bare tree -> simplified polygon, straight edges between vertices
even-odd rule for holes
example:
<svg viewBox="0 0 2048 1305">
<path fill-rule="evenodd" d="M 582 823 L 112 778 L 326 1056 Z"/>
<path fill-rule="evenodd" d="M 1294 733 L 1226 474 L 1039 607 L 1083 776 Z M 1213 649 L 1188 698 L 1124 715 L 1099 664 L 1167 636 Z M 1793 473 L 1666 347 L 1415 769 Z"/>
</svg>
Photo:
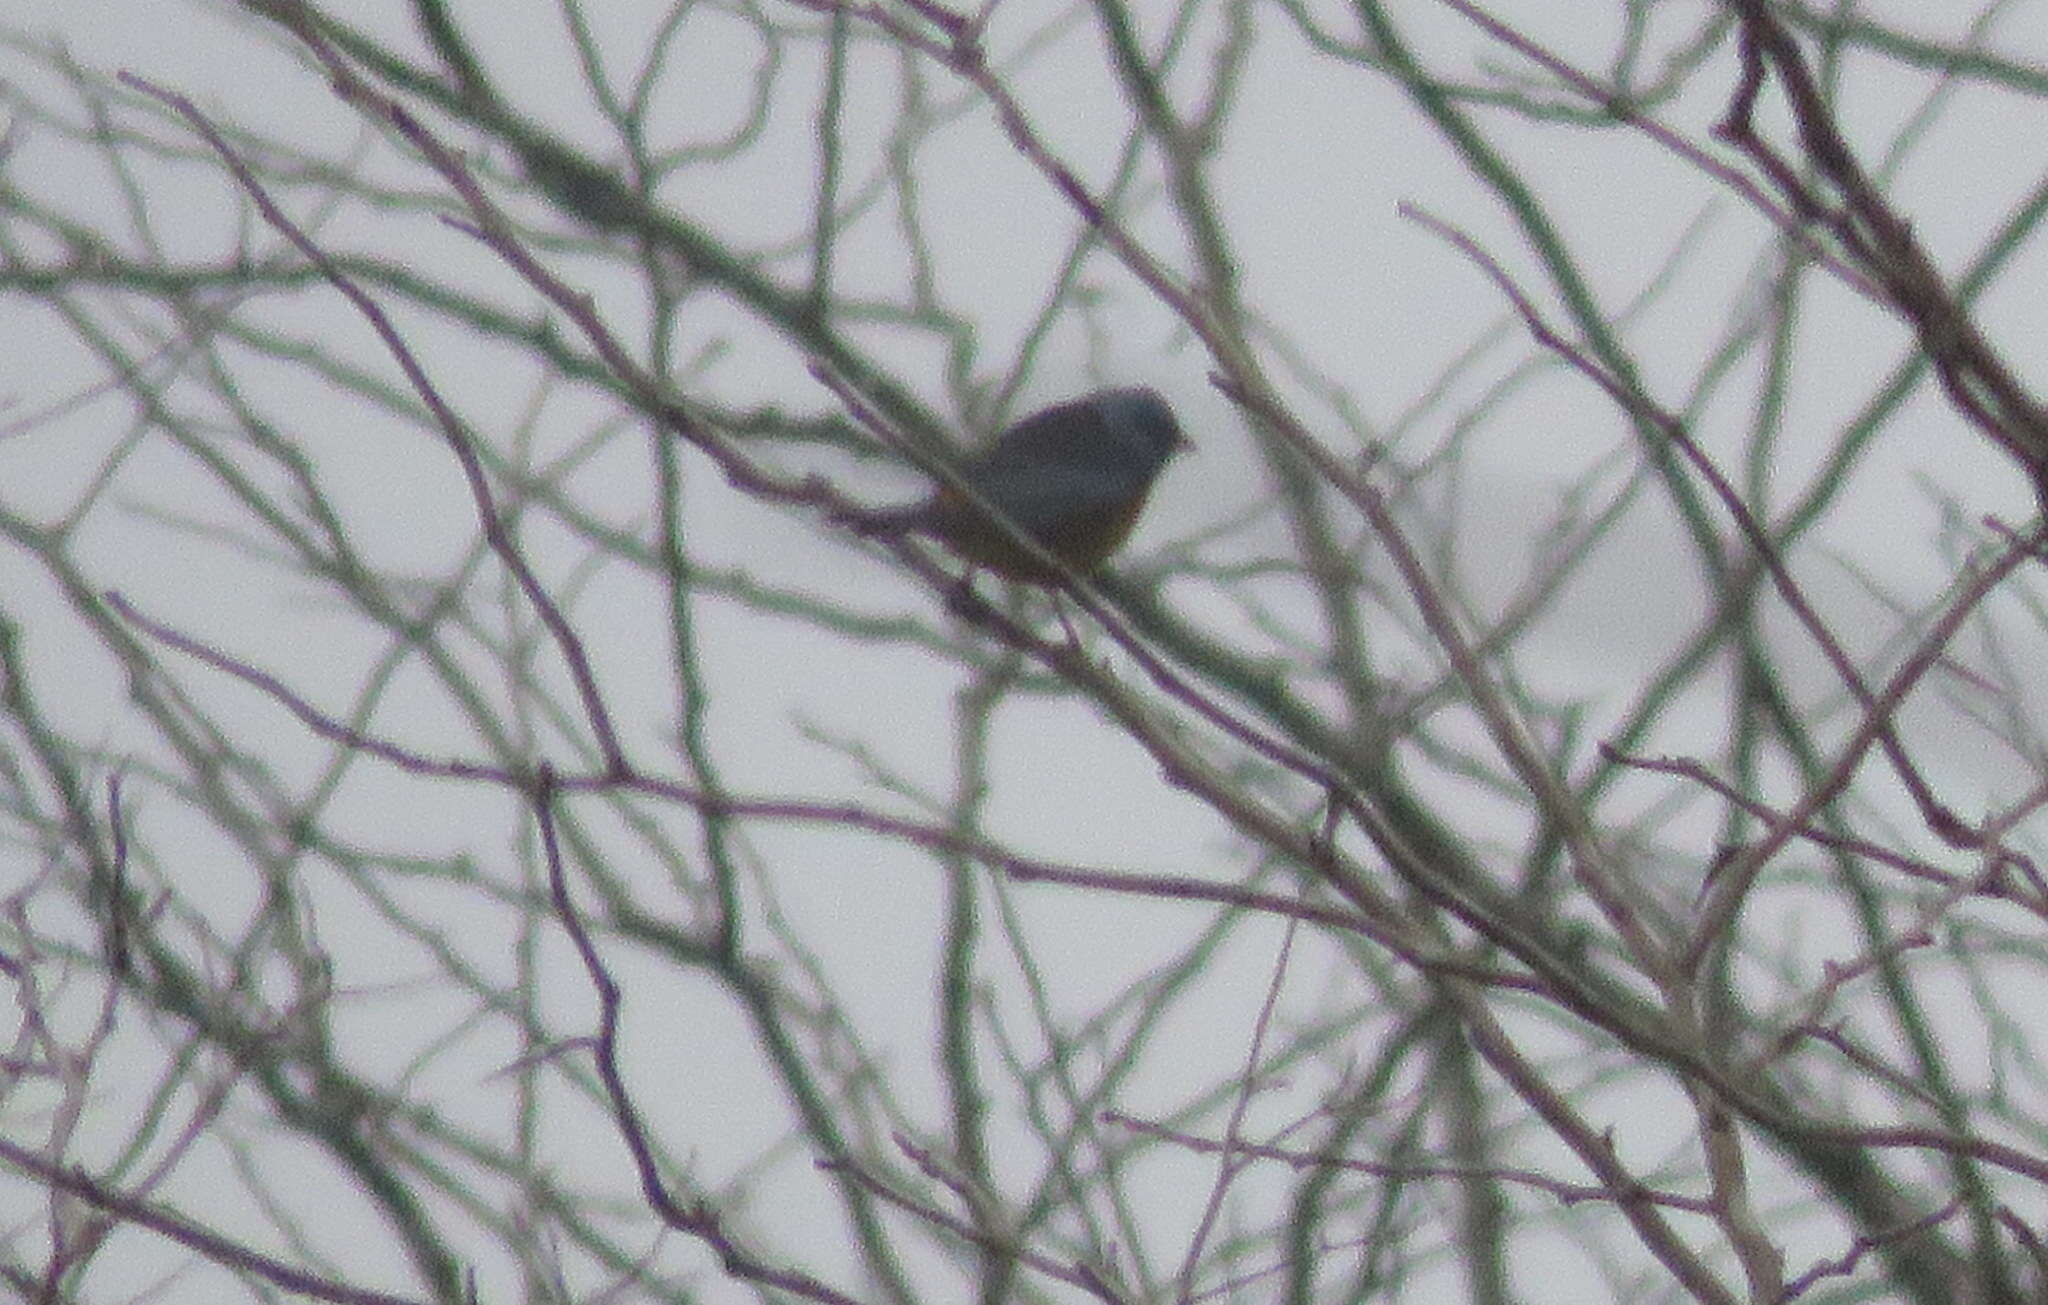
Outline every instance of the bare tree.
<svg viewBox="0 0 2048 1305">
<path fill-rule="evenodd" d="M 2013 53 L 2005 4 L 1959 15 L 1759 1 L 1552 7 L 1537 27 L 1480 0 L 1172 4 L 756 0 L 536 10 L 415 0 L 400 20 L 296 0 L 240 0 L 123 67 L 24 29 L 8 38 L 0 232 L 6 423 L 0 430 L 0 963 L 16 1009 L 0 1114 L 8 1280 L 26 1299 L 675 1300 L 2032 1300 L 2048 1289 L 2041 1015 L 2048 905 L 2033 818 L 2048 794 L 2038 721 L 2048 417 L 2017 368 L 2047 194 L 2023 164 L 2047 73 Z M 1156 386 L 1195 440 L 1107 570 L 1014 587 L 919 537 L 864 529 L 1039 403 L 1111 383 Z"/>
</svg>

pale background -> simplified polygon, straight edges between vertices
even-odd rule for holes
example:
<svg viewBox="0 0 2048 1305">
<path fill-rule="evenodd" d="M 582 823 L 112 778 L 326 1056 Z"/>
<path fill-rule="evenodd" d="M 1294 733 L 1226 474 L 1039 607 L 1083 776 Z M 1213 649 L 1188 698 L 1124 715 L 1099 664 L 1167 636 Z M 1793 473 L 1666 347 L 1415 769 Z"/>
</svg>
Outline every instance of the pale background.
<svg viewBox="0 0 2048 1305">
<path fill-rule="evenodd" d="M 367 758 L 344 761 L 271 702 L 227 676 L 156 649 L 170 677 L 263 770 L 231 773 L 247 811 L 281 816 L 338 772 L 323 835 L 375 864 L 294 850 L 288 917 L 307 935 L 274 938 L 257 849 L 284 855 L 278 831 L 239 832 L 191 794 L 198 777 L 130 701 L 129 669 L 18 537 L 0 548 L 0 603 L 41 710 L 78 751 L 81 778 L 104 817 L 105 781 L 123 769 L 141 879 L 175 896 L 182 946 L 220 989 L 274 1002 L 281 1038 L 331 981 L 322 1035 L 351 1071 L 587 1199 L 615 1244 L 645 1257 L 645 1282 L 522 1205 L 531 1192 L 424 1123 L 391 1124 L 440 1166 L 478 1165 L 425 1197 L 481 1300 L 546 1299 L 535 1264 L 563 1264 L 567 1296 L 743 1299 L 704 1249 L 649 1222 L 578 1049 L 548 1054 L 478 993 L 521 994 L 548 1042 L 584 1036 L 594 1017 L 587 979 L 547 914 L 499 900 L 538 874 L 531 817 L 489 785 L 410 778 Z M 1378 440 L 1374 473 L 1478 627 L 1513 608 L 1568 523 L 1640 469 L 1632 436 L 1613 405 L 1543 358 L 1494 286 L 1444 240 L 1399 213 L 1412 204 L 1465 231 L 1561 311 L 1512 217 L 1445 146 L 1398 85 L 1312 52 L 1297 19 L 1356 36 L 1345 6 L 1260 4 L 1225 143 L 1205 170 L 1255 316 L 1253 335 L 1314 436 L 1354 463 Z M 629 756 L 649 774 L 694 782 L 678 743 L 679 705 L 700 685 L 709 747 L 728 792 L 859 804 L 944 826 L 958 813 L 960 690 L 1001 648 L 946 616 L 942 594 L 813 510 L 760 502 L 685 455 L 680 522 L 704 582 L 693 614 L 694 680 L 678 675 L 665 587 L 649 552 L 661 536 L 651 435 L 597 388 L 544 366 L 507 339 L 385 294 L 431 378 L 484 444 L 552 483 L 521 531 L 540 576 L 573 619 Z M 920 77 L 934 107 L 954 105 L 916 151 L 919 220 L 944 301 L 972 342 L 963 375 L 935 333 L 888 320 L 849 324 L 845 335 L 949 429 L 978 424 L 962 407 L 1014 383 L 1006 415 L 1107 383 L 1148 383 L 1166 393 L 1197 446 L 1170 469 L 1124 559 L 1177 618 L 1246 657 L 1283 667 L 1333 727 L 1354 707 L 1321 661 L 1324 612 L 1245 415 L 1207 382 L 1219 367 L 1128 271 L 1101 252 L 1024 367 L 1018 353 L 1078 230 L 1072 211 L 935 66 Z M 117 590 L 160 621 L 345 716 L 388 673 L 364 727 L 432 757 L 499 759 L 444 685 L 326 579 L 278 553 L 207 469 L 160 434 L 22 271 L 77 252 L 16 218 L 0 252 L 0 500 L 9 520 L 45 523 L 80 509 L 67 552 L 88 591 Z M 188 96 L 219 126 L 331 161 L 335 175 L 287 188 L 322 247 L 391 262 L 537 324 L 540 297 L 437 214 L 455 212 L 444 187 L 332 95 L 289 38 L 221 4 L 14 2 L 0 56 L 11 112 L 2 177 L 131 257 L 219 268 L 236 257 L 294 261 L 182 125 L 119 90 L 121 119 L 189 157 L 116 176 L 104 154 L 30 119 L 28 103 L 89 121 L 58 71 L 73 60 L 96 94 L 125 70 Z M 316 465 L 322 492 L 380 593 L 423 608 L 461 594 L 465 614 L 438 635 L 503 720 L 538 741 L 513 752 L 592 769 L 579 713 L 531 611 L 476 561 L 477 517 L 453 461 L 431 427 L 406 421 L 326 366 L 355 369 L 412 402 L 383 348 L 317 278 L 246 299 L 220 283 L 180 300 L 186 320 L 84 283 L 73 298 L 184 420 L 221 419 L 215 445 L 293 512 L 304 508 L 221 402 L 227 387 Z M 971 990 L 996 1114 L 989 1122 L 990 1172 L 1028 1191 L 1046 1148 L 1004 1061 L 1040 1067 L 1060 1029 L 1088 1079 L 1129 1060 L 1111 1101 L 1124 1114 L 1218 1136 L 1277 967 L 1284 928 L 1266 917 L 1219 925 L 1214 906 L 1003 884 L 981 869 Z M 865 1153 L 915 1179 L 888 1130 L 946 1149 L 952 1082 L 938 1049 L 949 904 L 962 889 L 930 854 L 899 840 L 769 820 L 730 834 L 753 958 L 803 1000 L 786 1015 L 825 1078 L 885 1082 L 887 1106 L 850 1108 Z M 1686 410 L 1716 351 L 1763 310 L 1782 245 L 1737 197 L 1629 130 L 1474 111 L 1495 147 L 1513 158 L 1642 368 L 1646 390 Z M 731 989 L 645 940 L 606 936 L 626 996 L 625 1061 L 640 1108 L 690 1190 L 703 1192 L 769 1261 L 886 1300 L 858 1260 L 810 1139 Z M 1952 277 L 2040 184 L 2048 6 L 1863 6 L 1938 47 L 1988 52 L 2013 74 L 1950 81 L 1862 46 L 1847 55 L 1839 117 L 1873 170 L 1899 149 L 1885 192 Z M 2036 508 L 2012 461 L 1967 429 L 1924 376 L 1793 559 L 1809 600 L 1874 677 L 1922 631 L 1984 518 L 2022 527 Z M 1160 767 L 1074 687 L 1048 681 L 1004 703 L 976 755 L 988 802 L 973 818 L 1023 856 L 1240 884 L 1269 867 L 1212 807 L 1164 781 Z M 1664 500 L 1649 488 L 1514 641 L 1510 671 L 1578 780 L 1713 602 Z M 430 1298 L 372 1199 L 245 1083 L 153 1194 L 231 1237 L 413 1299 Z M 40 1147 L 69 1118 L 65 1162 L 137 1183 L 226 1070 L 172 1012 L 115 1000 L 86 1091 L 24 1077 L 0 1108 L 0 1135 Z M 2042 632 L 2023 576 L 1991 609 L 2004 623 L 1900 716 L 1951 810 L 1975 821 L 2039 783 Z M 677 174 L 657 200 L 762 257 L 774 279 L 803 285 L 818 169 L 814 138 L 823 43 L 791 41 L 777 109 L 732 163 Z M 1363 974 L 1400 965 L 1354 941 L 1304 929 L 1282 970 L 1284 1034 L 1301 1049 L 1251 1100 L 1248 1134 L 1309 1120 L 1382 1061 L 1399 1021 Z M 1799 314 L 1764 514 L 1782 511 L 1913 345 L 1895 318 L 1813 273 Z M 1092 186 L 1111 177 L 1131 123 L 1089 9 L 1006 0 L 989 31 L 998 66 L 1035 128 Z M 834 416 L 841 409 L 792 335 L 712 296 L 689 304 L 662 347 L 684 398 L 724 415 Z M 1641 1175 L 1695 1178 L 1697 1123 L 1683 1094 L 1569 1022 L 1526 1011 L 1517 1028 Z M 16 713 L 1 863 L 32 906 L 12 950 L 42 930 L 79 948 L 48 1008 L 71 1020 L 58 1041 L 83 1046 L 106 992 L 61 832 L 26 813 L 50 792 Z M 593 108 L 561 8 L 547 3 L 455 5 L 501 94 L 532 122 L 614 164 L 617 139 Z M 1517 1192 L 1514 1300 L 1679 1299 L 1613 1213 Z M 1794 854 L 1743 945 L 1747 994 L 1761 1012 L 1789 1010 L 1867 951 L 1815 856 Z M 1597 813 L 1647 912 L 1691 910 L 1728 813 L 1696 788 L 1658 776 L 1622 782 Z M 701 823 L 679 803 L 581 809 L 601 868 L 685 933 L 705 910 Z M 648 121 L 680 142 L 719 136 L 740 119 L 758 50 L 744 23 L 707 5 L 690 21 Z M 2040 1078 L 1989 1051 L 2028 1039 L 1983 1010 L 1989 967 L 1918 971 L 1962 1081 L 1998 1085 L 2007 1114 L 1983 1126 L 2039 1150 Z M 1110 1258 L 1170 1285 L 1216 1180 L 1215 1158 L 1157 1146 L 1140 1154 Z M 530 195 L 509 201 L 553 272 L 591 294 L 635 350 L 649 348 L 647 266 Z M 1268 1238 L 1300 1175 L 1254 1166 L 1230 1187 L 1198 1281 L 1269 1299 L 1282 1255 Z M 184 1252 L 129 1230 L 70 1284 L 80 1299 L 219 1300 L 247 1290 Z M 1510 873 L 1530 839 L 1526 798 L 1421 746 L 1417 787 L 1459 834 Z M 1380 551 L 1340 512 L 1370 606 L 1374 689 L 1408 696 L 1444 673 Z M 766 467 L 818 475 L 862 502 L 902 501 L 925 482 L 851 427 L 747 447 Z M 858 47 L 846 79 L 842 185 L 892 185 L 886 172 L 904 74 L 879 41 Z M 1410 40 L 1446 77 L 1566 99 L 1447 6 L 1389 5 Z M 1758 1193 L 1792 1271 L 1846 1252 L 1843 1226 L 1758 1146 Z M 2026 380 L 2037 380 L 2043 258 L 2031 243 L 1977 304 L 1980 325 Z M 836 251 L 837 290 L 901 304 L 910 267 L 901 229 L 881 210 L 851 218 Z M 1484 6 L 1584 67 L 1605 71 L 1630 5 Z M 1765 613 L 1781 674 L 1817 738 L 1838 743 L 1855 723 L 1833 674 L 1780 609 Z M 1720 760 L 1729 744 L 1728 681 L 1705 675 L 1658 714 L 1636 751 Z M 1090 1022 L 1219 928 L 1190 990 L 1129 1056 Z M 1753 353 L 1685 415 L 1734 475 L 1754 445 L 1760 381 Z M 900 1253 L 931 1300 L 983 1289 L 972 1254 L 893 1214 Z M 1964 874 L 1881 772 L 1857 791 L 1859 830 Z M 1725 38 L 1658 116 L 1732 161 L 1706 137 L 1734 82 Z M 665 10 L 651 4 L 586 5 L 596 50 L 624 77 Z M 34 1181 L 0 1171 L 9 1258 L 45 1256 L 50 1201 Z M 1502 1162 L 1589 1180 L 1509 1099 L 1492 1115 Z M 1175 268 L 1186 265 L 1155 153 L 1121 212 Z M 1479 1296 L 1453 1243 L 1415 1236 L 1409 1300 Z M 314 344 L 298 359 L 187 346 L 211 313 Z M 2039 919 L 1983 902 L 1976 918 L 2037 988 Z M 1313 827 L 1316 795 L 1222 748 L 1247 789 Z M 1715 8 L 1636 5 L 1653 67 Z M 521 175 L 503 145 L 426 111 L 475 167 L 499 179 Z M 405 5 L 362 4 L 346 20 L 426 57 Z M 1450 1223 L 1455 1185 L 1424 1186 L 1395 1224 Z M 1486 752 L 1473 719 L 1444 708 L 1431 745 Z M 1764 800 L 1783 808 L 1798 790 L 1780 756 L 1760 766 Z M 1396 1070 L 1390 1121 L 1433 1091 L 1426 1074 Z M 1868 1084 L 1828 1079 L 1844 1109 L 1891 1106 Z M 1196 7 L 1192 40 L 1214 45 L 1233 6 Z M 1361 1217 L 1331 1278 L 1371 1255 Z M 1167 31 L 1175 7 L 1132 6 L 1142 32 Z M 769 0 L 773 20 L 821 32 L 822 18 Z M 2005 1197 L 2025 1218 L 2044 1210 L 2037 1182 Z M 1184 92 L 1209 74 L 1191 55 L 1167 84 Z M 1084 1236 L 1058 1225 L 1047 1249 L 1071 1259 Z M 1129 660 L 1089 636 L 1093 653 L 1142 684 Z M 357 183 L 389 184 L 407 203 L 368 202 Z M 1031 1283 L 1049 1299 L 1081 1299 L 1072 1284 Z"/>
</svg>

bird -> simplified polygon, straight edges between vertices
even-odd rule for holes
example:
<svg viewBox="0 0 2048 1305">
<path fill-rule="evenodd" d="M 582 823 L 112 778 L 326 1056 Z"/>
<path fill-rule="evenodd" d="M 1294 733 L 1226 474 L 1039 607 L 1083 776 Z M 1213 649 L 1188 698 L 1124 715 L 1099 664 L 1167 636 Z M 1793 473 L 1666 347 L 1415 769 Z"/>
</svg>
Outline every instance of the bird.
<svg viewBox="0 0 2048 1305">
<path fill-rule="evenodd" d="M 1055 586 L 1072 574 L 1086 575 L 1100 568 L 1130 534 L 1162 469 L 1175 452 L 1190 445 L 1165 400 L 1153 389 L 1134 387 L 1102 390 L 1044 408 L 1010 425 L 987 449 L 957 466 L 958 485 L 943 484 L 921 503 L 868 514 L 861 526 L 869 533 L 921 532 L 932 536 L 970 563 L 1026 585 Z M 1050 565 L 1016 537 L 1028 539 L 1059 564 Z"/>
</svg>

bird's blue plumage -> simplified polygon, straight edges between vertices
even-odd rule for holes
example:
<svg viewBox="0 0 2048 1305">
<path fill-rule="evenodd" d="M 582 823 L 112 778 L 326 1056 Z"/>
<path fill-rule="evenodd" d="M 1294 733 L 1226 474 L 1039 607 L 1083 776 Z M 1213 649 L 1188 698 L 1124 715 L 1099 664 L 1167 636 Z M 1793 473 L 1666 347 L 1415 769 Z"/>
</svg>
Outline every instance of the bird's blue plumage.
<svg viewBox="0 0 2048 1305">
<path fill-rule="evenodd" d="M 1103 391 L 1031 414 L 1007 429 L 986 452 L 960 465 L 959 473 L 971 496 L 944 486 L 927 502 L 890 515 L 883 528 L 926 529 L 968 559 L 1015 579 L 1038 583 L 1056 582 L 1062 571 L 1045 565 L 991 518 L 990 507 L 1013 530 L 1029 537 L 1073 572 L 1091 572 L 1124 541 L 1165 461 L 1186 442 L 1168 406 L 1155 391 L 1134 388 Z"/>
</svg>

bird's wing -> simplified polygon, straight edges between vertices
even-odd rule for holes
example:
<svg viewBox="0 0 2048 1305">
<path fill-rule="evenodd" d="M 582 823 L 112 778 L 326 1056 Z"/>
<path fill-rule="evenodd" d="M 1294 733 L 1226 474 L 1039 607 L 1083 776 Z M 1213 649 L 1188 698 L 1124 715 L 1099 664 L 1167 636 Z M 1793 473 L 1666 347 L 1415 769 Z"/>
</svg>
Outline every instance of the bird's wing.
<svg viewBox="0 0 2048 1305">
<path fill-rule="evenodd" d="M 1101 460 L 1108 435 L 1102 416 L 1091 399 L 1078 399 L 1050 407 L 1026 417 L 1009 428 L 973 463 L 974 467 L 998 474 L 1010 470 L 1030 470 L 1050 464 Z"/>
<path fill-rule="evenodd" d="M 1133 491 L 1126 479 L 1096 467 L 1067 465 L 1013 467 L 977 467 L 967 480 L 978 496 L 995 506 L 1026 532 L 1046 530 L 1069 520 L 1108 511 L 1127 503 Z"/>
</svg>

